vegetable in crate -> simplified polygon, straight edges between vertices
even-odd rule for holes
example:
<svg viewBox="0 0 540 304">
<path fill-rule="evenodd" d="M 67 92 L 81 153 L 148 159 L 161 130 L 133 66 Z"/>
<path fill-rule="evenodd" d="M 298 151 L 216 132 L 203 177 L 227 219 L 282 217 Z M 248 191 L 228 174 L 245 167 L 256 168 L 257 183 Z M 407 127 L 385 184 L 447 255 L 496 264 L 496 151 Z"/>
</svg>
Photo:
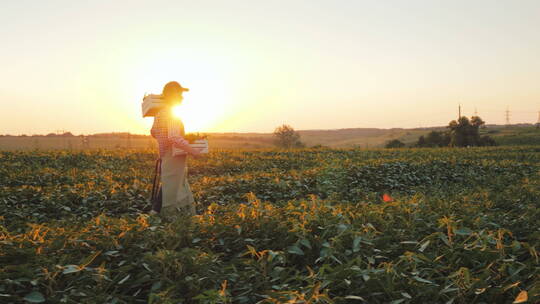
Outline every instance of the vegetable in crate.
<svg viewBox="0 0 540 304">
<path fill-rule="evenodd" d="M 205 140 L 207 139 L 207 135 L 198 133 L 189 133 L 184 136 L 184 137 L 190 144 L 195 143 L 196 140 Z"/>
<path fill-rule="evenodd" d="M 184 135 L 184 139 L 187 140 L 192 148 L 197 149 L 202 153 L 208 153 L 209 150 L 208 145 L 207 135 L 202 135 L 199 133 L 192 133 Z M 180 148 L 176 147 L 173 147 L 173 155 L 184 155 L 186 152 Z"/>
</svg>

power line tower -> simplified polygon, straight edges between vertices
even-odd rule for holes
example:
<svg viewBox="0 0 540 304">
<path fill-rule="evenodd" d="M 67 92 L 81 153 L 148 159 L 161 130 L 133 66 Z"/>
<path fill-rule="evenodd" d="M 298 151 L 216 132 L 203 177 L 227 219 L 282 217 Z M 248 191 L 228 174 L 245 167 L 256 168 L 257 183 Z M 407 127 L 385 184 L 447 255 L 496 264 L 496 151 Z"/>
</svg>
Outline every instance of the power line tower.
<svg viewBox="0 0 540 304">
<path fill-rule="evenodd" d="M 477 108 L 475 106 L 474 115 L 474 116 L 478 116 Z"/>
<path fill-rule="evenodd" d="M 461 117 L 461 106 L 459 103 L 458 108 L 458 122 Z"/>
<path fill-rule="evenodd" d="M 83 149 L 88 149 L 89 147 L 89 137 L 87 136 L 82 135 L 82 145 Z"/>
<path fill-rule="evenodd" d="M 539 129 L 540 129 L 540 110 L 538 113 L 538 119 L 536 124 L 536 128 Z"/>
<path fill-rule="evenodd" d="M 61 141 L 65 150 L 67 148 L 66 137 L 64 136 L 63 135 L 67 132 L 63 129 L 61 129 L 56 130 L 56 132 L 57 136 L 61 136 Z"/>
<path fill-rule="evenodd" d="M 507 108 L 505 112 L 505 114 L 506 124 L 507 126 L 510 125 L 510 111 L 508 107 Z"/>
</svg>

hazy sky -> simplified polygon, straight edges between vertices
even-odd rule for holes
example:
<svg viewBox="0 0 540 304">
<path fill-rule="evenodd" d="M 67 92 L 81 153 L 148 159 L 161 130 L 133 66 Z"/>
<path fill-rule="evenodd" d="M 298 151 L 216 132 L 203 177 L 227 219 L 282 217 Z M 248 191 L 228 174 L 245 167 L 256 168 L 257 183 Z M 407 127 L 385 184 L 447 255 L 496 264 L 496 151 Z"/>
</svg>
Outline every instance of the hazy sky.
<svg viewBox="0 0 540 304">
<path fill-rule="evenodd" d="M 536 122 L 540 108 L 540 1 L 439 1 L 435 0 L 417 1 L 319 1 L 315 0 L 297 1 L 202 1 L 97 1 L 41 1 L 1 0 L 0 7 L 0 134 L 41 134 L 63 129 L 77 134 L 116 131 L 126 131 L 147 134 L 152 118 L 141 118 L 140 103 L 145 92 L 159 93 L 166 81 L 175 80 L 192 90 L 185 94 L 184 105 L 190 114 L 185 120 L 188 130 L 209 131 L 248 131 L 271 132 L 278 124 L 287 123 L 298 129 L 323 129 L 365 127 L 422 127 L 444 125 L 457 116 L 457 105 L 461 102 L 464 115 L 472 115 L 476 108 L 480 116 L 489 123 L 504 123 L 504 112 L 508 106 L 511 112 L 511 122 Z"/>
</svg>

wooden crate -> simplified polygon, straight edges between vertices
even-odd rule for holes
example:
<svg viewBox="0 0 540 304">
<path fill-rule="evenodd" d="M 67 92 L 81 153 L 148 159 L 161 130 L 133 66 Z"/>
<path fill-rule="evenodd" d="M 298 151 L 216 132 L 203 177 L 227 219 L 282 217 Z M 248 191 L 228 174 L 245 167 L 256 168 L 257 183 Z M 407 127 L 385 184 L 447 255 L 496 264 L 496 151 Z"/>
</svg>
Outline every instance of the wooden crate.
<svg viewBox="0 0 540 304">
<path fill-rule="evenodd" d="M 143 98 L 142 107 L 142 113 L 143 117 L 152 117 L 156 115 L 164 106 L 164 100 L 162 99 L 162 95 L 150 94 L 151 95 L 147 95 Z"/>
<path fill-rule="evenodd" d="M 201 153 L 205 153 L 205 154 L 209 152 L 208 140 L 206 139 L 200 139 L 195 141 L 189 145 L 193 148 L 202 150 L 201 151 Z M 177 147 L 173 147 L 173 156 L 182 155 L 186 155 L 187 153 L 182 149 Z"/>
</svg>

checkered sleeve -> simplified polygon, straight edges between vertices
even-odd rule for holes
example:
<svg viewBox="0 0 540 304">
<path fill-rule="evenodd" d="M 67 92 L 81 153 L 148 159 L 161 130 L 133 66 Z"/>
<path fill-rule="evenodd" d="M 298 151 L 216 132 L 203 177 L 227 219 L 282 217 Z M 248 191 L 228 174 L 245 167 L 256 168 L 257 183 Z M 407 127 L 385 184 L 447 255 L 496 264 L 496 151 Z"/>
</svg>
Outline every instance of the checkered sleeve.
<svg viewBox="0 0 540 304">
<path fill-rule="evenodd" d="M 189 146 L 189 142 L 182 136 L 181 130 L 183 127 L 181 121 L 177 119 L 171 117 L 168 121 L 168 138 L 172 145 L 179 148 L 183 148 L 187 146 Z"/>
</svg>

